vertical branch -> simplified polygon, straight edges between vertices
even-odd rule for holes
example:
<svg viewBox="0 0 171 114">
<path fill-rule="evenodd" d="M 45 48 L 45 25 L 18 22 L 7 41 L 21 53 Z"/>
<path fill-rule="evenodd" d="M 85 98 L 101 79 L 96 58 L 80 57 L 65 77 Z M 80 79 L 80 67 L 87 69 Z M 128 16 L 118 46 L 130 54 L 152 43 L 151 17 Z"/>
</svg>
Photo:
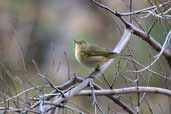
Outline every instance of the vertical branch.
<svg viewBox="0 0 171 114">
<path fill-rule="evenodd" d="M 137 93 L 137 106 L 136 110 L 137 114 L 141 113 L 140 112 L 140 93 Z M 138 92 L 139 82 L 139 76 L 140 75 L 136 74 L 137 75 L 136 78 L 136 82 L 137 90 Z"/>
<path fill-rule="evenodd" d="M 130 6 L 129 4 L 130 7 L 129 8 L 130 12 L 132 12 L 132 0 L 129 0 L 130 4 L 129 2 Z M 130 19 L 129 21 L 131 24 L 132 20 L 132 15 L 130 15 Z"/>
</svg>

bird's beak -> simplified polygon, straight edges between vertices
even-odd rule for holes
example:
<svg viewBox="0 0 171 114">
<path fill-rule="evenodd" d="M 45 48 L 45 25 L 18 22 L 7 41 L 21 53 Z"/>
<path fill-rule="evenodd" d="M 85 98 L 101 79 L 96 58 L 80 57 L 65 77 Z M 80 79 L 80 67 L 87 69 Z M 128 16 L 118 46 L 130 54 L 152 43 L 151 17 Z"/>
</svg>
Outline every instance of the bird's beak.
<svg viewBox="0 0 171 114">
<path fill-rule="evenodd" d="M 74 40 L 74 41 L 77 45 L 79 42 L 78 40 Z"/>
</svg>

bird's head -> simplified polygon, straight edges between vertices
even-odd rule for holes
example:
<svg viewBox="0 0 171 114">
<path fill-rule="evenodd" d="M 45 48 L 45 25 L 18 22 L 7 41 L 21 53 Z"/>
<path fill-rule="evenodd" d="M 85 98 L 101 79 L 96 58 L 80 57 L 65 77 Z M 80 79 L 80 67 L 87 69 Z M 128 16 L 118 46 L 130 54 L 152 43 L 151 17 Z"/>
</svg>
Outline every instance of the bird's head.
<svg viewBox="0 0 171 114">
<path fill-rule="evenodd" d="M 74 40 L 76 47 L 80 48 L 81 49 L 85 49 L 87 47 L 87 43 L 85 41 L 81 40 Z"/>
</svg>

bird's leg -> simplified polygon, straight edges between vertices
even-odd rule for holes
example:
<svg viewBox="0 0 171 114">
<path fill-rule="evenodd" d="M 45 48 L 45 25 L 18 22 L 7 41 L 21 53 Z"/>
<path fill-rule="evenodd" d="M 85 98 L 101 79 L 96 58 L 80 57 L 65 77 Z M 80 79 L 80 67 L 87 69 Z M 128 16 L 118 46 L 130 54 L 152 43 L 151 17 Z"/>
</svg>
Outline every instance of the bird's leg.
<svg viewBox="0 0 171 114">
<path fill-rule="evenodd" d="M 95 76 L 100 70 L 100 66 L 97 66 L 94 70 L 88 77 L 89 78 L 95 78 Z"/>
<path fill-rule="evenodd" d="M 95 69 L 96 72 L 99 72 L 101 70 L 100 67 L 101 66 L 97 66 Z"/>
</svg>

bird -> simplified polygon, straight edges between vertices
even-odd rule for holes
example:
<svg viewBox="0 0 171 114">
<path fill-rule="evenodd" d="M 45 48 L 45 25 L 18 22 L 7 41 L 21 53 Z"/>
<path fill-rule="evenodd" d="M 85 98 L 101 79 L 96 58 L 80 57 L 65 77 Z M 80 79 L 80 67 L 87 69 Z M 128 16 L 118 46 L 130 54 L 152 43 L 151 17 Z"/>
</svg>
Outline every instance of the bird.
<svg viewBox="0 0 171 114">
<path fill-rule="evenodd" d="M 90 68 L 96 68 L 101 67 L 99 66 L 105 63 L 111 59 L 115 58 L 118 54 L 109 50 L 105 48 L 102 48 L 98 46 L 94 45 L 92 45 L 82 40 L 74 40 L 75 44 L 75 57 L 77 61 L 81 64 Z"/>
</svg>

